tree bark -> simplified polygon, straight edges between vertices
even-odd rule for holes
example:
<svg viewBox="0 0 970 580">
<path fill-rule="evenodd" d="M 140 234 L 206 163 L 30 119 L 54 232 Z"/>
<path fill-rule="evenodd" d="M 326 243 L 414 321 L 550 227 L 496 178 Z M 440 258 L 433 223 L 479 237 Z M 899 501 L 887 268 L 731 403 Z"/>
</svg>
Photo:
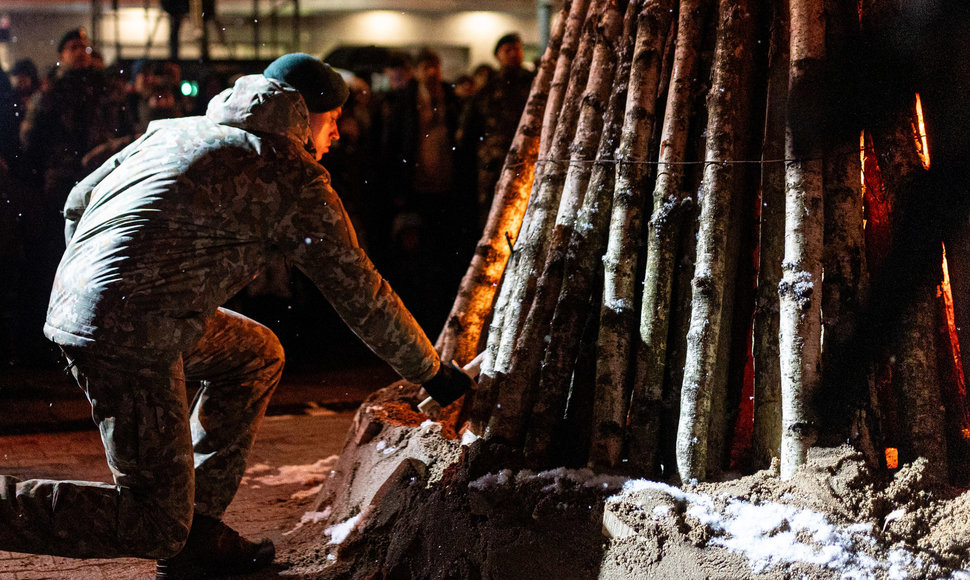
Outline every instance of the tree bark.
<svg viewBox="0 0 970 580">
<path fill-rule="evenodd" d="M 823 162 L 824 246 L 822 256 L 824 279 L 822 287 L 822 324 L 826 345 L 822 352 L 822 368 L 827 371 L 837 372 L 841 364 L 833 363 L 833 356 L 841 357 L 858 330 L 857 316 L 866 302 L 868 287 L 868 273 L 865 254 L 861 173 L 860 140 L 858 134 L 848 134 L 844 140 L 834 143 Z M 834 0 L 826 0 L 827 50 L 837 55 L 845 50 L 847 39 L 858 26 L 858 12 L 856 8 Z M 850 407 L 854 416 L 847 422 L 822 421 L 824 425 L 841 423 L 851 428 L 819 433 L 821 439 L 828 444 L 837 444 L 848 439 L 856 441 L 872 462 L 878 459 L 870 443 L 869 426 L 859 411 L 859 405 L 866 401 L 858 401 Z M 867 383 L 865 391 L 869 391 L 867 373 L 859 373 L 859 377 Z M 823 407 L 819 412 L 834 411 Z M 838 409 L 836 413 L 844 413 L 847 409 Z"/>
<path fill-rule="evenodd" d="M 596 38 L 587 83 L 579 108 L 579 116 L 573 141 L 569 148 L 570 157 L 561 191 L 558 195 L 559 209 L 545 245 L 549 249 L 542 255 L 537 254 L 533 264 L 541 273 L 536 282 L 536 289 L 521 329 L 515 336 L 515 345 L 506 377 L 502 380 L 498 400 L 502 404 L 493 411 L 490 423 L 494 434 L 512 441 L 519 441 L 535 402 L 554 415 L 548 417 L 538 410 L 531 414 L 533 421 L 545 422 L 550 430 L 562 419 L 562 407 L 553 412 L 543 400 L 556 399 L 555 393 L 536 394 L 540 364 L 548 342 L 549 324 L 561 284 L 566 247 L 574 225 L 576 213 L 583 200 L 590 177 L 597 144 L 602 133 L 604 111 L 613 82 L 618 57 L 616 43 L 623 29 L 625 2 L 610 2 L 599 17 L 596 29 Z M 568 382 L 559 388 L 564 396 Z M 532 455 L 527 444 L 527 455 Z M 551 430 L 545 433 L 551 437 Z"/>
<path fill-rule="evenodd" d="M 452 309 L 436 343 L 436 348 L 444 360 L 454 359 L 465 365 L 476 355 L 484 324 L 491 311 L 496 289 L 511 251 L 506 236 L 514 238 L 518 231 L 533 179 L 534 168 L 539 148 L 540 126 L 565 31 L 565 26 L 573 4 L 583 5 L 586 0 L 565 0 L 554 30 L 542 59 L 526 105 L 499 180 L 487 223 L 470 265 L 462 281 Z"/>
<path fill-rule="evenodd" d="M 543 154 L 535 160 L 534 179 L 526 198 L 529 203 L 521 224 L 528 225 L 533 210 L 531 200 L 541 181 L 540 177 L 548 160 L 548 148 L 558 124 L 559 114 L 562 110 L 562 103 L 569 85 L 574 61 L 581 42 L 585 35 L 587 17 L 590 13 L 588 0 L 574 0 L 569 13 L 567 26 L 563 38 L 564 47 L 556 64 L 553 81 L 555 89 L 550 89 L 551 99 L 557 106 L 555 115 L 551 114 L 543 120 L 541 136 L 536 145 Z M 498 361 L 505 328 L 505 314 L 512 293 L 512 285 L 502 282 L 494 305 L 492 321 L 488 333 L 479 392 L 488 396 L 478 396 L 472 413 L 473 423 L 487 420 L 497 394 L 496 383 L 507 370 L 507 361 Z M 515 238 L 506 236 L 507 248 L 511 251 Z M 507 266 L 504 271 L 510 273 L 515 269 Z"/>
<path fill-rule="evenodd" d="M 717 37 L 712 85 L 708 98 L 708 117 L 705 168 L 701 191 L 697 255 L 692 286 L 692 308 L 681 397 L 681 410 L 677 436 L 677 470 L 682 481 L 705 478 L 706 470 L 711 397 L 718 387 L 715 383 L 718 349 L 724 317 L 723 309 L 725 294 L 734 282 L 732 273 L 727 270 L 728 256 L 726 250 L 736 221 L 732 213 L 740 166 L 728 162 L 743 158 L 750 100 L 746 97 L 753 63 L 753 28 L 752 5 L 747 2 L 721 0 L 719 4 Z"/>
<path fill-rule="evenodd" d="M 575 57 L 588 15 L 589 4 L 590 0 L 572 0 L 572 6 L 564 6 L 560 16 L 565 25 L 558 61 L 555 66 L 555 72 L 550 86 L 545 113 L 543 117 L 538 156 L 540 160 L 546 159 L 558 124 L 558 119 L 573 70 L 572 64 Z"/>
<path fill-rule="evenodd" d="M 781 451 L 781 477 L 787 480 L 805 460 L 808 449 L 816 441 L 817 429 L 812 403 L 820 379 L 821 333 L 821 255 L 823 236 L 822 162 L 818 159 L 795 159 L 794 139 L 801 138 L 789 129 L 786 139 L 786 202 L 785 245 L 782 280 L 779 285 L 780 313 L 779 341 L 783 416 Z M 812 0 L 790 0 L 791 25 L 789 93 L 808 94 L 819 81 L 824 57 L 825 35 L 822 5 Z M 810 103 L 810 97 L 796 102 Z"/>
<path fill-rule="evenodd" d="M 923 456 L 929 461 L 929 472 L 933 474 L 947 474 L 946 442 L 944 434 L 945 420 L 942 404 L 935 338 L 937 330 L 935 288 L 943 274 L 935 265 L 942 263 L 942 247 L 930 249 L 931 255 L 918 255 L 912 259 L 934 264 L 932 280 L 920 280 L 896 305 L 887 305 L 887 309 L 902 309 L 901 316 L 892 315 L 876 328 L 898 325 L 899 331 L 892 345 L 894 353 L 892 387 L 904 431 L 900 440 L 900 461 L 910 461 Z M 917 212 L 931 212 L 910 188 L 924 169 L 918 156 L 910 125 L 916 108 L 899 112 L 885 130 L 873 130 L 873 145 L 878 155 L 880 171 L 891 206 L 895 208 L 891 217 L 893 245 L 885 268 L 896 267 L 897 252 L 907 252 L 898 245 L 917 236 L 931 235 L 918 227 L 924 224 Z M 881 290 L 876 299 L 886 292 L 895 297 L 895 288 Z"/>
<path fill-rule="evenodd" d="M 620 38 L 624 41 L 618 51 L 615 47 L 612 57 L 627 61 L 625 70 L 618 73 L 608 86 L 604 86 L 598 97 L 609 97 L 604 118 L 606 127 L 601 133 L 593 169 L 588 178 L 572 180 L 568 178 L 544 271 L 530 319 L 540 321 L 543 334 L 548 334 L 549 340 L 542 362 L 537 396 L 526 442 L 526 455 L 537 458 L 545 457 L 555 435 L 556 427 L 564 413 L 570 384 L 576 385 L 576 381 L 570 381 L 583 322 L 588 316 L 591 280 L 599 271 L 600 258 L 605 242 L 606 221 L 612 201 L 614 164 L 613 157 L 619 135 L 629 82 L 630 60 L 635 38 L 639 38 L 638 19 L 646 27 L 649 23 L 643 18 L 655 11 L 656 2 L 649 2 L 650 8 L 644 9 L 644 2 L 631 2 L 627 9 Z M 658 52 L 653 79 L 645 79 L 649 86 L 653 86 L 655 98 L 665 28 L 654 39 Z M 523 347 L 530 342 L 538 344 L 542 337 L 523 331 L 525 342 L 517 351 L 524 352 Z M 525 364 L 522 368 L 534 368 L 538 374 L 540 358 Z M 583 203 L 576 216 L 571 216 L 572 206 L 580 199 Z M 589 148 L 584 154 L 592 155 L 595 144 L 590 141 L 582 145 Z M 595 245 L 586 239 L 588 235 L 599 235 L 599 241 Z M 580 150 L 578 142 L 573 144 L 574 153 Z M 585 192 L 584 196 L 576 195 L 581 187 Z M 563 272 L 569 277 L 563 281 Z M 599 222 L 595 227 L 590 220 Z"/>
<path fill-rule="evenodd" d="M 938 324 L 937 307 L 934 286 L 919 286 L 914 301 L 906 310 L 901 321 L 905 330 L 898 346 L 900 355 L 896 358 L 893 375 L 893 386 L 906 430 L 900 452 L 900 461 L 912 461 L 920 457 L 927 458 L 927 473 L 931 478 L 941 482 L 945 481 L 948 471 L 947 444 L 944 432 L 945 414 L 939 382 L 940 376 L 937 363 L 937 339 Z M 935 256 L 924 256 L 928 260 L 942 260 L 942 253 Z"/>
<path fill-rule="evenodd" d="M 637 16 L 636 40 L 625 45 L 609 115 L 614 118 L 612 126 L 606 131 L 600 145 L 600 158 L 637 156 L 647 160 L 646 141 L 638 138 L 651 134 L 655 120 L 657 99 L 663 83 L 664 55 L 676 33 L 671 27 L 672 0 L 646 2 Z M 602 298 L 595 302 L 587 301 L 593 281 L 602 289 L 604 254 L 607 250 L 616 180 L 623 166 L 615 162 L 609 165 L 598 165 L 596 175 L 592 178 L 570 247 L 566 271 L 575 273 L 564 288 L 551 326 L 556 350 L 547 353 L 542 378 L 543 382 L 563 381 L 569 372 L 568 366 L 576 347 L 575 331 L 588 311 L 602 303 Z M 629 383 L 606 384 L 594 373 L 594 391 L 589 464 L 595 468 L 617 470 L 620 466 L 629 395 Z M 646 173 L 643 166 L 626 165 L 626 170 L 636 167 L 641 173 Z M 637 252 L 632 251 L 629 260 L 632 268 Z M 637 143 L 642 148 L 632 150 Z"/>
<path fill-rule="evenodd" d="M 640 315 L 640 336 L 636 345 L 637 369 L 633 386 L 628 442 L 630 467 L 636 473 L 652 473 L 654 462 L 667 351 L 667 334 L 669 329 L 670 295 L 683 216 L 681 207 L 689 201 L 682 184 L 683 166 L 679 164 L 685 157 L 694 94 L 697 82 L 697 63 L 710 3 L 699 0 L 684 0 L 680 7 L 677 42 L 675 51 L 670 88 L 661 134 L 657 176 L 653 192 L 653 209 L 648 227 L 643 303 Z M 616 419 L 625 419 L 626 411 L 624 404 L 623 416 L 613 414 Z"/>
<path fill-rule="evenodd" d="M 762 153 L 759 264 L 758 284 L 752 349 L 754 361 L 754 410 L 752 441 L 752 461 L 755 468 L 766 469 L 780 454 L 782 416 L 778 337 L 779 333 L 779 299 L 777 289 L 782 276 L 781 267 L 784 249 L 785 164 L 778 161 L 785 157 L 785 131 L 789 66 L 789 12 L 788 0 L 781 0 L 773 5 L 769 59 L 768 92 Z"/>
<path fill-rule="evenodd" d="M 491 387 L 499 389 L 497 397 L 505 402 L 495 404 L 486 431 L 487 437 L 498 434 L 505 439 L 518 435 L 503 421 L 522 412 L 522 392 L 513 393 L 503 385 L 510 376 L 509 372 L 518 336 L 535 292 L 537 271 L 541 270 L 543 264 L 565 179 L 566 159 L 577 128 L 581 100 L 585 91 L 594 47 L 596 42 L 596 25 L 608 0 L 594 0 L 589 7 L 588 15 L 572 69 L 553 141 L 539 178 L 533 185 L 533 192 L 523 220 L 523 226 L 508 265 L 498 301 L 504 306 L 498 345 L 493 361 L 491 380 L 498 384 Z"/>
<path fill-rule="evenodd" d="M 546 51 L 543 56 L 515 137 L 498 183 L 486 226 L 471 263 L 461 283 L 457 297 L 436 346 L 444 361 L 454 359 L 463 364 L 474 358 L 482 341 L 485 323 L 492 316 L 491 329 L 488 334 L 489 342 L 501 326 L 502 310 L 494 300 L 511 254 L 512 244 L 518 234 L 533 185 L 540 145 L 541 124 L 551 92 L 555 100 L 551 85 L 556 72 L 571 67 L 571 57 L 582 21 L 577 15 L 585 15 L 588 0 L 565 0 Z M 487 350 L 483 363 L 479 388 L 471 402 L 469 413 L 473 432 L 480 433 L 494 400 L 494 391 L 491 386 L 494 350 Z"/>
</svg>

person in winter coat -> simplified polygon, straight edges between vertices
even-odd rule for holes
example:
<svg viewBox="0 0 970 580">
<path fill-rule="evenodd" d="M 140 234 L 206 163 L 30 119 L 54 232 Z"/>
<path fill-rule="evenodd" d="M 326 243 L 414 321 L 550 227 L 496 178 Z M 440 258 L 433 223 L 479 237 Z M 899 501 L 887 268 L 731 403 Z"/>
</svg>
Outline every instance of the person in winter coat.
<svg viewBox="0 0 970 580">
<path fill-rule="evenodd" d="M 245 76 L 211 101 L 205 116 L 152 122 L 146 133 L 74 187 L 65 206 L 67 249 L 61 261 L 51 295 L 45 334 L 63 350 L 71 372 L 88 397 L 102 436 L 114 483 L 17 479 L 0 475 L 0 550 L 78 557 L 141 557 L 158 559 L 158 578 L 196 578 L 208 573 L 239 574 L 269 565 L 275 552 L 271 541 L 249 542 L 220 521 L 240 482 L 257 425 L 280 378 L 285 356 L 277 338 L 263 325 L 219 306 L 250 282 L 271 256 L 281 254 L 314 282 L 356 334 L 404 378 L 421 385 L 441 403 L 457 398 L 472 382 L 453 366 L 442 365 L 430 341 L 361 249 L 327 171 L 317 161 L 339 135 L 335 124 L 349 90 L 337 72 L 310 55 L 292 54 L 278 58 L 261 74 Z M 205 381 L 192 403 L 186 401 L 185 381 Z"/>
<path fill-rule="evenodd" d="M 521 38 L 516 32 L 501 36 L 495 46 L 494 55 L 501 67 L 475 95 L 467 104 L 460 122 L 458 139 L 461 147 L 477 159 L 477 193 L 479 227 L 484 227 L 504 161 L 513 140 L 520 116 L 528 99 L 534 74 L 522 66 L 523 50 Z"/>
<path fill-rule="evenodd" d="M 422 298 L 414 314 L 423 325 L 443 326 L 451 305 L 448 293 L 457 287 L 474 250 L 472 235 L 479 233 L 470 226 L 474 219 L 474 192 L 464 187 L 457 173 L 454 137 L 460 112 L 458 100 L 451 85 L 442 80 L 442 61 L 437 53 L 424 48 L 417 56 L 413 79 L 389 96 L 389 114 L 384 123 L 379 145 L 381 168 L 378 190 L 393 208 L 388 227 L 391 237 L 388 252 L 389 274 L 406 300 Z"/>
</svg>

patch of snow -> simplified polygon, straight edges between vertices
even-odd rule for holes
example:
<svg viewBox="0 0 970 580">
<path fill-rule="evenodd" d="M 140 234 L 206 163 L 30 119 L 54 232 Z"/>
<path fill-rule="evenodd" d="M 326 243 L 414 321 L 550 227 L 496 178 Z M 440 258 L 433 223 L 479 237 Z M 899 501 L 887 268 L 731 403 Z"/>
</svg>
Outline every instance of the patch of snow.
<svg viewBox="0 0 970 580">
<path fill-rule="evenodd" d="M 902 517 L 906 514 L 905 509 L 901 508 L 897 508 L 885 516 L 884 525 L 889 523 Z"/>
<path fill-rule="evenodd" d="M 506 485 L 510 480 L 512 473 L 510 469 L 505 469 L 497 473 L 492 473 L 484 475 L 469 483 L 469 488 L 474 490 L 481 491 L 494 487 Z"/>
<path fill-rule="evenodd" d="M 838 571 L 842 578 L 872 579 L 879 571 L 891 578 L 906 578 L 906 569 L 920 566 L 911 553 L 896 549 L 879 559 L 865 555 L 857 548 L 862 544 L 874 544 L 873 527 L 867 524 L 839 526 L 830 522 L 825 515 L 811 510 L 774 502 L 755 504 L 739 499 L 729 498 L 725 506 L 719 507 L 714 498 L 707 494 L 690 492 L 662 483 L 645 480 L 631 480 L 626 483 L 620 493 L 609 498 L 606 502 L 635 501 L 629 495 L 640 492 L 656 492 L 665 494 L 676 502 L 688 504 L 686 513 L 711 529 L 713 535 L 711 543 L 744 555 L 748 558 L 753 573 L 763 573 L 775 566 L 786 563 L 803 562 Z M 654 508 L 652 513 L 660 515 L 671 508 L 662 505 Z"/>
<path fill-rule="evenodd" d="M 608 300 L 604 300 L 604 306 L 613 311 L 627 311 L 633 309 L 633 302 L 627 298 L 615 298 Z"/>
<path fill-rule="evenodd" d="M 325 530 L 325 534 L 330 536 L 331 538 L 328 544 L 341 544 L 347 537 L 356 525 L 362 514 L 358 514 L 340 523 L 330 527 Z"/>
<path fill-rule="evenodd" d="M 304 525 L 310 523 L 318 523 L 327 519 L 331 513 L 331 507 L 327 506 L 325 510 L 321 512 L 314 511 L 306 512 L 302 515 L 300 520 L 294 528 L 283 533 L 283 537 L 290 535 L 299 529 Z"/>
<path fill-rule="evenodd" d="M 254 487 L 265 485 L 271 486 L 297 484 L 305 485 L 317 483 L 329 476 L 338 458 L 337 454 L 306 465 L 287 465 L 279 466 L 272 474 L 273 467 L 263 464 L 256 464 L 247 469 L 243 478 L 241 485 L 248 485 Z"/>
<path fill-rule="evenodd" d="M 469 446 L 481 438 L 469 429 L 466 429 L 462 435 L 460 446 Z"/>
</svg>

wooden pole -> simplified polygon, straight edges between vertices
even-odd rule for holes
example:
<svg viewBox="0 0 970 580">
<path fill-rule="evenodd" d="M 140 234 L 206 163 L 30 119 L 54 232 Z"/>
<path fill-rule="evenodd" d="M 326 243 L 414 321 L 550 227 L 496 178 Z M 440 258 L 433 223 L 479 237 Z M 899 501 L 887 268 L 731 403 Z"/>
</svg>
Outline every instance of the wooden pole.
<svg viewBox="0 0 970 580">
<path fill-rule="evenodd" d="M 711 396 L 719 388 L 715 383 L 718 350 L 724 319 L 724 299 L 730 285 L 734 283 L 728 264 L 727 248 L 736 217 L 732 212 L 741 166 L 728 162 L 744 158 L 750 101 L 748 87 L 753 65 L 753 3 L 721 0 L 718 11 L 718 23 L 712 86 L 708 98 L 707 152 L 701 192 L 697 255 L 692 283 L 692 307 L 687 346 L 687 355 L 681 392 L 681 410 L 677 436 L 677 470 L 682 481 L 705 478 L 706 472 Z"/>
<path fill-rule="evenodd" d="M 450 314 L 436 342 L 436 348 L 444 360 L 454 359 L 464 364 L 470 361 L 477 353 L 484 324 L 491 312 L 495 293 L 510 253 L 509 240 L 517 235 L 533 179 L 534 166 L 539 150 L 540 124 L 546 108 L 546 101 L 565 34 L 565 26 L 573 4 L 572 0 L 565 0 L 549 44 L 543 56 L 526 105 L 499 180 L 487 223 L 468 269 L 462 281 Z M 575 4 L 584 4 L 583 0 L 576 0 Z"/>
<path fill-rule="evenodd" d="M 573 140 L 579 119 L 580 106 L 590 72 L 590 67 L 597 34 L 596 30 L 599 17 L 607 4 L 607 0 L 594 0 L 590 5 L 566 92 L 548 157 L 537 160 L 544 166 L 539 172 L 539 179 L 535 182 L 523 222 L 521 234 L 516 241 L 499 295 L 499 303 L 503 306 L 500 339 L 493 361 L 492 380 L 498 382 L 497 400 L 502 400 L 492 408 L 486 435 L 498 435 L 511 441 L 518 435 L 512 424 L 518 422 L 514 417 L 522 410 L 523 393 L 505 385 L 508 378 L 519 332 L 522 327 L 536 287 L 536 275 L 543 264 L 565 179 L 569 147 Z M 493 348 L 491 335 L 489 348 Z"/>
<path fill-rule="evenodd" d="M 536 395 L 530 419 L 525 451 L 527 456 L 542 461 L 551 444 L 564 414 L 570 386 L 570 372 L 557 381 L 547 374 L 544 381 L 539 380 L 540 363 L 550 352 L 562 345 L 554 345 L 550 323 L 560 297 L 570 240 L 575 232 L 577 214 L 587 195 L 596 195 L 595 190 L 586 190 L 592 179 L 595 159 L 602 143 L 604 114 L 610 102 L 619 54 L 617 42 L 634 35 L 638 1 L 626 5 L 625 15 L 620 14 L 621 3 L 607 10 L 602 21 L 600 41 L 594 53 L 593 65 L 583 102 L 580 121 L 571 150 L 571 161 L 548 251 L 533 304 L 516 350 L 518 360 L 513 375 L 529 378 L 528 388 L 536 387 Z M 542 346 L 530 352 L 529 345 Z M 549 337 L 548 346 L 543 339 Z"/>
<path fill-rule="evenodd" d="M 785 133 L 789 66 L 789 0 L 781 0 L 773 4 L 769 52 L 767 100 L 762 156 L 759 261 L 758 284 L 752 350 L 754 363 L 752 457 L 753 467 L 766 469 L 780 453 L 782 414 L 778 341 L 779 325 L 779 308 L 778 285 L 780 281 L 784 246 L 785 164 L 777 162 L 785 157 Z"/>
<path fill-rule="evenodd" d="M 824 244 L 822 258 L 824 277 L 822 288 L 822 326 L 826 344 L 822 354 L 823 371 L 839 372 L 840 363 L 833 363 L 834 357 L 841 357 L 858 328 L 857 316 L 866 303 L 868 290 L 868 268 L 866 262 L 861 170 L 860 135 L 847 130 L 844 137 L 835 138 L 823 161 Z M 840 54 L 847 50 L 847 40 L 856 36 L 859 21 L 857 8 L 835 0 L 825 0 L 827 50 L 834 54 Z M 872 444 L 868 422 L 860 406 L 866 401 L 857 401 L 850 405 L 852 416 L 839 419 L 840 429 L 829 428 L 820 433 L 821 440 L 829 444 L 837 444 L 852 439 L 875 465 L 878 458 Z M 869 383 L 867 371 L 856 374 L 858 379 Z M 837 414 L 843 414 L 847 411 L 842 407 Z M 834 424 L 830 419 L 822 424 Z"/>
<path fill-rule="evenodd" d="M 566 381 L 576 345 L 576 330 L 595 303 L 588 300 L 594 279 L 603 282 L 603 255 L 606 250 L 619 164 L 609 164 L 598 164 L 577 222 L 577 227 L 570 245 L 566 271 L 573 273 L 561 294 L 551 326 L 552 345 L 543 364 L 542 382 L 556 383 Z M 636 137 L 652 134 L 656 118 L 656 106 L 662 81 L 664 52 L 669 42 L 672 0 L 645 2 L 637 16 L 636 40 L 622 47 L 621 68 L 617 75 L 617 86 L 607 114 L 612 121 L 604 132 L 599 155 L 600 159 L 636 155 L 649 156 L 647 151 L 630 151 Z M 605 384 L 595 379 L 589 464 L 594 468 L 616 470 L 621 466 L 623 437 L 629 397 L 629 383 Z M 626 128 L 626 140 L 622 139 L 622 129 Z M 637 252 L 628 253 L 631 262 Z M 623 34 L 629 40 L 633 35 Z"/>
<path fill-rule="evenodd" d="M 588 0 L 574 0 L 563 5 L 554 35 L 544 58 L 525 109 L 531 112 L 530 133 L 517 132 L 527 138 L 528 155 L 519 155 L 514 165 L 508 157 L 498 185 L 483 238 L 462 284 L 462 289 L 468 286 L 473 295 L 466 300 L 460 291 L 445 330 L 456 344 L 465 345 L 461 352 L 473 355 L 477 350 L 485 321 L 491 316 L 478 391 L 471 404 L 470 421 L 473 432 L 481 434 L 497 397 L 496 377 L 500 372 L 495 368 L 504 326 L 504 313 L 511 290 L 496 294 L 510 258 L 513 243 L 517 238 L 530 195 L 535 183 L 540 146 L 547 138 L 543 137 L 543 131 L 556 125 L 550 120 L 543 120 L 546 111 L 560 111 L 564 89 L 559 80 L 568 78 L 588 10 Z M 515 215 L 514 230 L 501 227 L 507 215 Z M 510 199 L 500 199 L 501 192 L 509 192 L 516 207 L 509 208 Z M 513 141 L 512 155 L 517 143 Z"/>
<path fill-rule="evenodd" d="M 635 352 L 637 364 L 632 396 L 628 437 L 630 467 L 637 473 L 652 473 L 654 461 L 665 367 L 667 359 L 667 336 L 669 329 L 670 297 L 680 236 L 683 208 L 689 198 L 682 185 L 684 172 L 681 163 L 685 158 L 693 100 L 696 92 L 699 52 L 711 3 L 699 0 L 684 0 L 680 6 L 678 32 L 671 80 L 661 136 L 657 175 L 653 191 L 653 208 L 648 227 L 643 302 L 640 312 L 639 337 Z"/>
<path fill-rule="evenodd" d="M 821 255 L 823 236 L 822 164 L 820 159 L 795 159 L 794 137 L 789 129 L 786 139 L 786 199 L 785 245 L 782 280 L 779 285 L 780 313 L 779 341 L 783 419 L 780 456 L 782 479 L 790 478 L 797 467 L 804 463 L 808 449 L 816 441 L 817 429 L 812 398 L 818 386 L 821 349 Z M 818 86 L 825 49 L 825 34 L 822 3 L 813 0 L 790 0 L 791 25 L 789 93 L 807 94 Z M 810 103 L 811 99 L 806 97 L 798 103 Z"/>
</svg>

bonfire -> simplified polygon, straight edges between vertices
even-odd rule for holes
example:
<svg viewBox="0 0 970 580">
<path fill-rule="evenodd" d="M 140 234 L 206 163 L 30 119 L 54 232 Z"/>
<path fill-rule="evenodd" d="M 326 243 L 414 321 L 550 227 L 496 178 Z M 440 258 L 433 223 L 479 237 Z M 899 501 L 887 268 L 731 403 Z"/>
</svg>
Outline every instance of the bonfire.
<svg viewBox="0 0 970 580">
<path fill-rule="evenodd" d="M 895 2 L 704 0 L 568 0 L 564 1 L 499 181 L 486 227 L 436 347 L 445 359 L 467 365 L 480 356 L 478 389 L 445 409 L 429 408 L 417 386 L 399 382 L 376 393 L 361 406 L 335 469 L 281 557 L 305 577 L 390 578 L 970 578 L 970 497 L 962 491 L 968 480 L 968 417 L 960 343 L 966 344 L 969 254 L 940 223 L 919 231 L 920 184 L 935 171 L 934 128 L 949 122 L 938 104 L 910 93 L 904 107 L 888 107 L 871 126 L 831 126 L 832 67 L 860 35 L 899 15 Z"/>
</svg>

